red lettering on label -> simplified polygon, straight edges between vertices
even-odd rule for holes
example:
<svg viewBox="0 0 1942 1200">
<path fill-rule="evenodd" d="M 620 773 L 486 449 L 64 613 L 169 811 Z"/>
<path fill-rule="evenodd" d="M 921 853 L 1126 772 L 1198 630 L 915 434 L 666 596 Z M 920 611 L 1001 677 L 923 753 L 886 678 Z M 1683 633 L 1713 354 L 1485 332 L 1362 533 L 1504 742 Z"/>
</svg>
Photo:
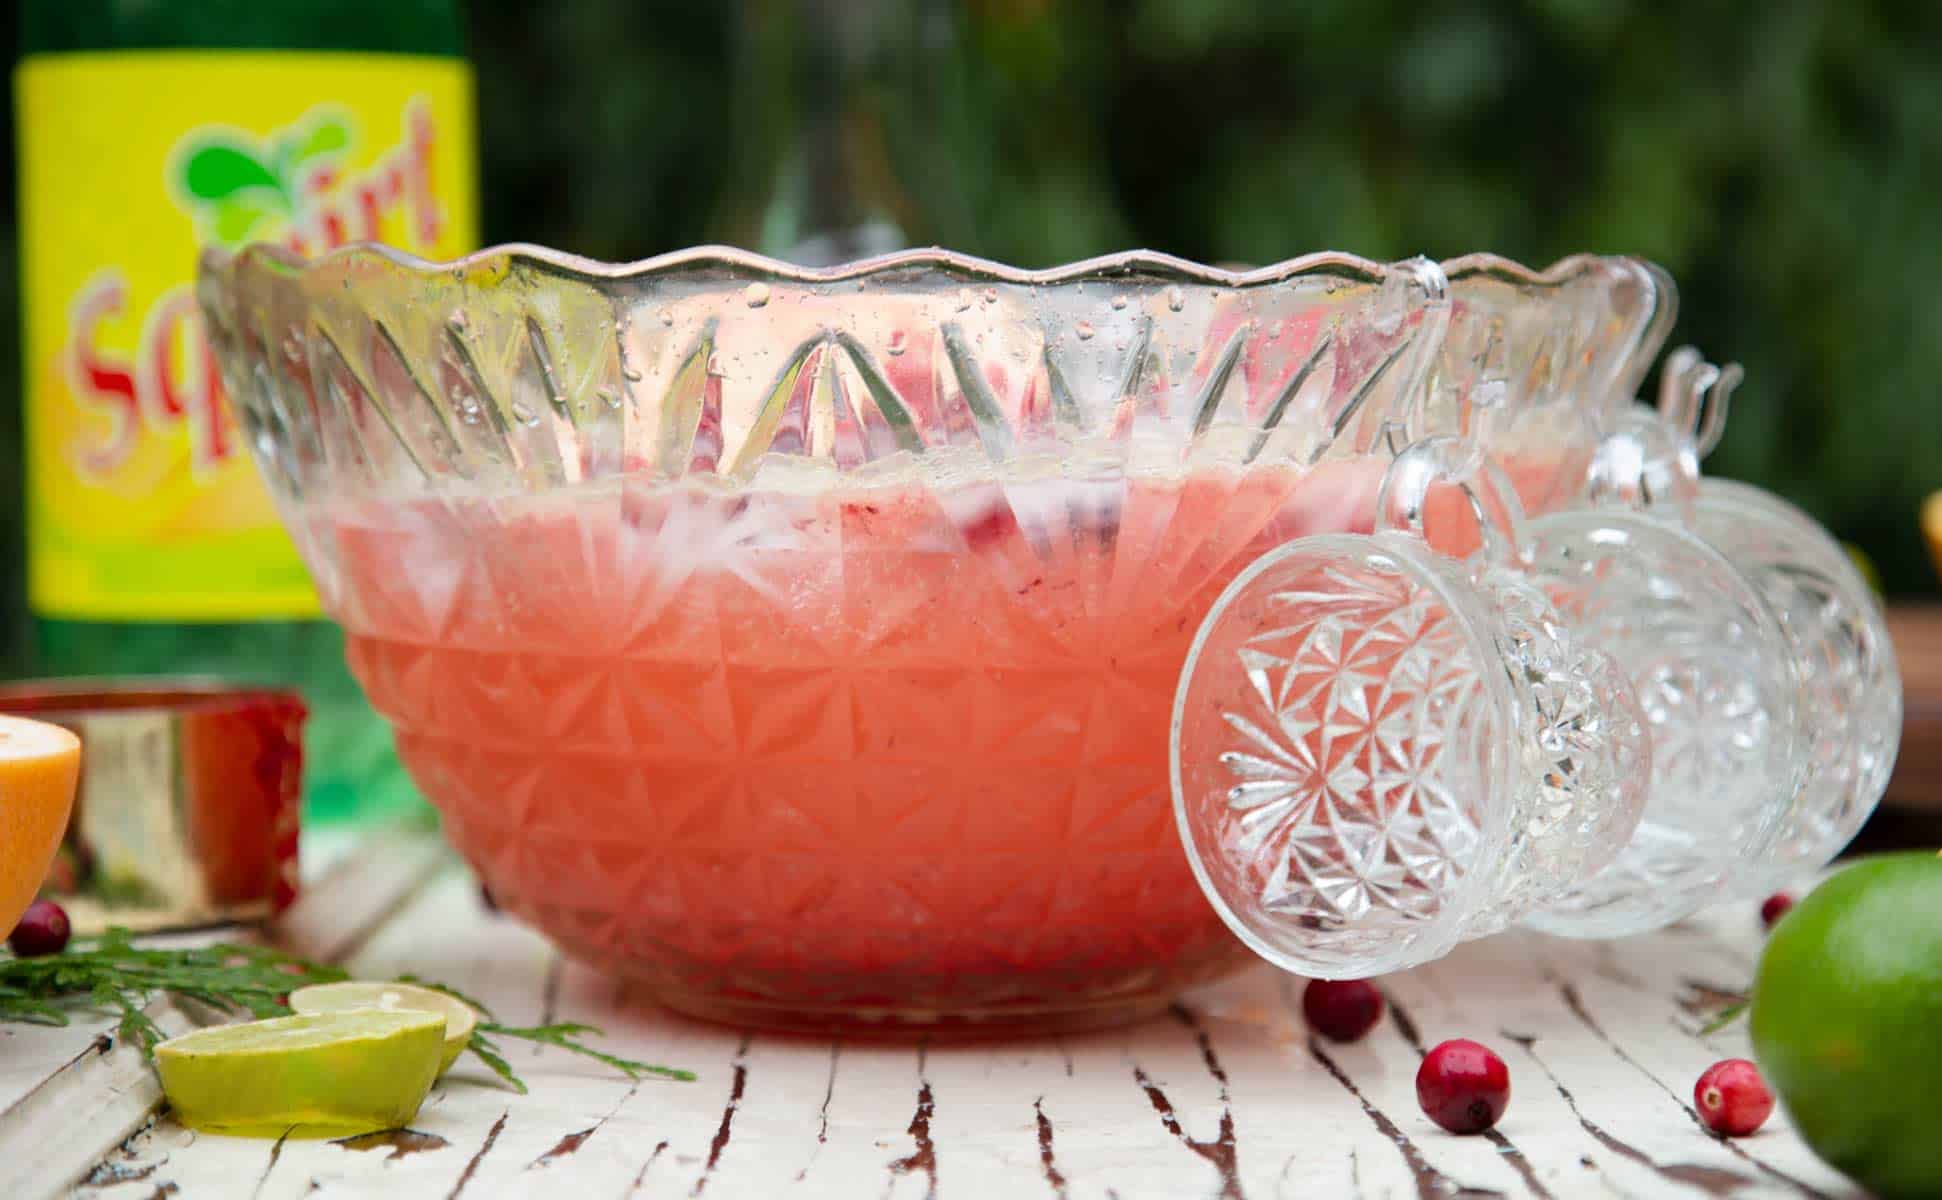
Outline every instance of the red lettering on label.
<svg viewBox="0 0 1942 1200">
<path fill-rule="evenodd" d="M 379 184 L 368 180 L 360 183 L 355 190 L 354 199 L 361 222 L 360 235 L 364 240 L 375 241 L 381 237 L 383 208 Z"/>
<path fill-rule="evenodd" d="M 144 322 L 142 349 L 139 360 L 142 369 L 141 394 L 146 403 L 148 424 L 158 429 L 170 427 L 187 411 L 183 389 L 178 387 L 174 365 L 174 335 L 178 311 L 194 312 L 194 297 L 183 290 L 167 295 L 153 307 Z"/>
<path fill-rule="evenodd" d="M 434 143 L 434 125 L 423 102 L 414 101 L 407 108 L 406 121 L 408 128 L 407 141 L 401 163 L 405 188 L 410 194 L 416 234 L 422 245 L 435 245 L 442 230 L 442 215 L 436 202 L 432 178 L 432 159 Z"/>
<path fill-rule="evenodd" d="M 127 296 L 126 282 L 116 270 L 103 271 L 77 297 L 70 311 L 70 335 L 64 356 L 71 391 L 79 405 L 108 416 L 109 433 L 75 455 L 80 477 L 99 481 L 113 476 L 132 456 L 144 428 L 165 435 L 187 428 L 192 474 L 200 477 L 221 466 L 233 454 L 233 441 L 215 358 L 206 340 L 192 290 L 187 284 L 164 293 L 143 318 L 135 362 L 127 363 L 99 345 L 102 323 L 123 313 Z"/>
<path fill-rule="evenodd" d="M 212 350 L 208 345 L 192 289 L 185 285 L 166 292 L 148 312 L 143 324 L 140 361 L 139 389 L 150 427 L 165 434 L 185 425 L 189 436 L 191 471 L 199 477 L 221 465 L 232 452 L 220 378 Z"/>
<path fill-rule="evenodd" d="M 80 402 L 106 415 L 110 426 L 105 438 L 78 453 L 78 463 L 83 476 L 100 476 L 112 473 L 124 463 L 133 450 L 139 427 L 139 406 L 134 375 L 126 366 L 98 355 L 93 344 L 99 324 L 120 314 L 126 301 L 127 284 L 118 271 L 102 271 L 79 293 L 70 311 L 70 337 L 63 353 L 72 391 Z"/>
<path fill-rule="evenodd" d="M 404 113 L 404 137 L 391 151 L 362 172 L 346 177 L 333 167 L 321 167 L 304 177 L 299 198 L 299 216 L 284 236 L 284 245 L 302 255 L 327 252 L 356 240 L 383 241 L 385 218 L 396 213 L 406 226 L 393 241 L 408 249 L 423 251 L 435 245 L 444 228 L 443 213 L 436 199 L 432 175 L 436 128 L 424 103 L 414 100 Z"/>
</svg>

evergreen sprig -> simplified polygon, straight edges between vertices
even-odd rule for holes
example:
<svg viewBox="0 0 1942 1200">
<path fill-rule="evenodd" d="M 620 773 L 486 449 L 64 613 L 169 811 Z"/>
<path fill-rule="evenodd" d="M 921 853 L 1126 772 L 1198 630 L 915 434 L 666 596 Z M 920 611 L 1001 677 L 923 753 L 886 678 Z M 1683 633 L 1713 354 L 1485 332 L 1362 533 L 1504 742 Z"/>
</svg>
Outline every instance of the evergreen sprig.
<svg viewBox="0 0 1942 1200">
<path fill-rule="evenodd" d="M 452 987 L 406 974 L 398 982 L 411 983 L 445 993 L 475 1009 L 481 1015 L 468 1048 L 507 1083 L 523 1094 L 527 1089 L 514 1073 L 489 1035 L 517 1039 L 552 1046 L 599 1061 L 632 1080 L 653 1076 L 690 1082 L 696 1078 L 693 1072 L 627 1059 L 600 1051 L 581 1042 L 580 1035 L 605 1036 L 599 1028 L 584 1023 L 559 1022 L 535 1026 L 511 1026 L 500 1023 L 482 1002 Z"/>
<path fill-rule="evenodd" d="M 311 962 L 268 947 L 224 942 L 193 948 L 138 947 L 127 930 L 116 927 L 95 938 L 77 939 L 62 953 L 36 957 L 0 956 L 0 1021 L 65 1026 L 74 1009 L 119 1014 L 118 1034 L 149 1054 L 166 1035 L 143 1010 L 158 993 L 191 1000 L 231 1014 L 265 1018 L 289 1015 L 288 992 L 308 984 L 344 981 L 351 976 L 340 968 Z M 500 1024 L 485 1005 L 449 986 L 407 975 L 397 980 L 442 991 L 475 1008 L 481 1017 L 468 1048 L 509 1086 L 524 1094 L 527 1089 L 492 1038 L 511 1038 L 560 1048 L 599 1061 L 631 1079 L 653 1076 L 679 1080 L 694 1080 L 693 1072 L 635 1061 L 600 1051 L 579 1040 L 583 1034 L 601 1035 L 594 1026 L 571 1022 L 522 1027 Z"/>
</svg>

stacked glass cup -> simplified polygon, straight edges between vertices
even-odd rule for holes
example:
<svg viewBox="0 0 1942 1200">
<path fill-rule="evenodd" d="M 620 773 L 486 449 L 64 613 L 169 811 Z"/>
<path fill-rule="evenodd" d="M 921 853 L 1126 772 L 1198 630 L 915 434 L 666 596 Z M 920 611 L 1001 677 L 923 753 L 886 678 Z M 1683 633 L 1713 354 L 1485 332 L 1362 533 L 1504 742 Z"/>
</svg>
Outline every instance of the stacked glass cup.
<svg viewBox="0 0 1942 1200">
<path fill-rule="evenodd" d="M 1668 356 L 1655 406 L 1630 400 L 1675 317 L 1674 288 L 1661 270 L 1635 260 L 1600 260 L 1644 296 L 1636 349 L 1607 380 L 1571 376 L 1571 396 L 1491 384 L 1491 353 L 1509 341 L 1521 276 L 1485 255 L 1433 267 L 1421 261 L 1423 322 L 1441 342 L 1379 439 L 1391 449 L 1372 533 L 1300 537 L 1261 557 L 1229 585 L 1201 627 L 1176 694 L 1172 735 L 1173 794 L 1182 838 L 1207 896 L 1241 939 L 1278 966 L 1312 978 L 1363 977 L 1427 962 L 1463 941 L 1516 924 L 1571 937 L 1619 936 L 1662 927 L 1720 899 L 1759 896 L 1830 861 L 1854 835 L 1885 789 L 1901 730 L 1900 681 L 1877 599 L 1841 547 L 1805 513 L 1753 486 L 1701 477 L 1698 462 L 1717 443 L 1740 369 L 1710 365 L 1688 348 Z M 1529 520 L 1507 475 L 1478 448 L 1487 428 L 1592 420 L 1597 451 L 1560 480 L 1572 501 Z"/>
</svg>

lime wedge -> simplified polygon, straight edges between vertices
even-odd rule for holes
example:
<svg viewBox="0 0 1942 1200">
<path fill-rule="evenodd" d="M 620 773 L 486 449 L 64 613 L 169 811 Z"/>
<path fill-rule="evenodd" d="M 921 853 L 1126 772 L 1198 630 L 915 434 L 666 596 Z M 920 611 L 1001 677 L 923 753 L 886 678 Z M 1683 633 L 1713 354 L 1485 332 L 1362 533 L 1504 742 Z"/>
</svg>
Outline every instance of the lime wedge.
<svg viewBox="0 0 1942 1200">
<path fill-rule="evenodd" d="M 322 1013 L 366 1009 L 439 1013 L 445 1017 L 445 1048 L 440 1070 L 448 1069 L 468 1045 L 478 1019 L 478 1013 L 471 1006 L 444 992 L 411 984 L 358 981 L 309 985 L 294 991 L 289 995 L 289 1006 L 298 1013 Z"/>
<path fill-rule="evenodd" d="M 335 1137 L 402 1127 L 412 1119 L 437 1076 L 444 1046 L 444 1016 L 435 1013 L 364 1010 L 300 1015 L 205 1029 L 162 1042 L 156 1048 L 156 1064 L 164 1091 L 179 1121 L 192 1129 L 247 1136 Z"/>
</svg>

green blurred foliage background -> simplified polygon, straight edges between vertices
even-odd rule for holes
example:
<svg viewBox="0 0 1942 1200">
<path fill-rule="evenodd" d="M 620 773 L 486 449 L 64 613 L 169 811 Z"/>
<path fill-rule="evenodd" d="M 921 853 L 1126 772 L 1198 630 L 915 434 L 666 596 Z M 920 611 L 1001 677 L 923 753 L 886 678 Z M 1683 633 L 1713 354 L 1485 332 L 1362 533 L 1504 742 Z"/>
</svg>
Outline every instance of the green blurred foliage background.
<svg viewBox="0 0 1942 1200">
<path fill-rule="evenodd" d="M 1640 253 L 1669 267 L 1683 287 L 1677 339 L 1745 364 L 1749 378 L 1710 470 L 1756 480 L 1796 500 L 1874 558 L 1892 594 L 1935 590 L 1914 518 L 1921 497 L 1942 482 L 1942 3 L 1821 0 L 1651 5 L 1623 0 L 1064 0 L 566 0 L 472 0 L 468 21 L 480 86 L 487 238 L 536 241 L 608 258 L 634 258 L 701 241 L 733 241 L 774 250 L 813 221 L 830 162 L 866 208 L 894 222 L 906 237 L 1034 266 L 1139 245 L 1206 260 L 1262 262 L 1327 247 L 1383 258 L 1492 249 L 1535 263 L 1580 250 Z M 11 185 L 0 191 L 0 464 L 15 462 L 19 413 Z M 0 478 L 0 560 L 13 565 L 4 612 L 19 631 L 19 479 Z"/>
</svg>

